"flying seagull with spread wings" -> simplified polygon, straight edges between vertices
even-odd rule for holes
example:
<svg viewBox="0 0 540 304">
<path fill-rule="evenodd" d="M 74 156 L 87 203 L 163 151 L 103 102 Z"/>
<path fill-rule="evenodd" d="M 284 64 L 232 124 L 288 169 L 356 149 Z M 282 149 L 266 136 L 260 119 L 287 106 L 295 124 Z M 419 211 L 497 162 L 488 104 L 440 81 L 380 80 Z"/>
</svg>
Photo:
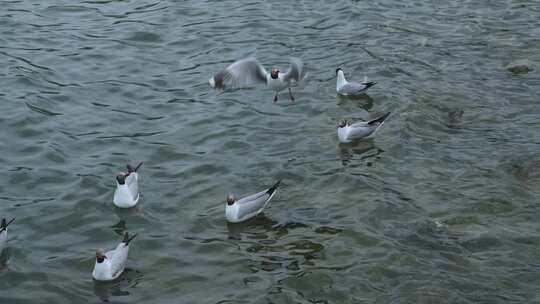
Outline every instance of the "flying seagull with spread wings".
<svg viewBox="0 0 540 304">
<path fill-rule="evenodd" d="M 294 101 L 295 99 L 291 91 L 291 85 L 300 81 L 305 78 L 305 73 L 302 61 L 296 58 L 291 58 L 290 65 L 287 71 L 282 72 L 278 69 L 273 69 L 269 72 L 254 58 L 245 58 L 237 61 L 215 74 L 209 81 L 211 87 L 218 89 L 239 88 L 245 87 L 258 84 L 265 84 L 275 92 L 273 101 L 277 102 L 279 92 L 288 88 L 290 100 Z"/>
</svg>

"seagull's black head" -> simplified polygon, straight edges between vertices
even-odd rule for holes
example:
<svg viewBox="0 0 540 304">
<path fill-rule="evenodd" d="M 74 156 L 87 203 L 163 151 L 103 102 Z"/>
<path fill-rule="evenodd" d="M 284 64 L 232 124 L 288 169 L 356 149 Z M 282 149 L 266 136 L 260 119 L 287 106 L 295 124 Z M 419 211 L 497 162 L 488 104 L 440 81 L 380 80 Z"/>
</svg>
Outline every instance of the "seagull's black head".
<svg viewBox="0 0 540 304">
<path fill-rule="evenodd" d="M 347 121 L 346 120 L 342 120 L 338 125 L 338 128 L 342 128 L 346 126 L 347 125 Z"/>
<path fill-rule="evenodd" d="M 102 263 L 106 258 L 105 254 L 103 249 L 98 249 L 96 252 L 96 260 L 98 263 Z"/>
<path fill-rule="evenodd" d="M 336 71 L 336 76 L 340 70 L 341 71 L 343 70 L 341 68 L 337 68 Z"/>
<path fill-rule="evenodd" d="M 272 79 L 276 79 L 278 78 L 279 70 L 277 69 L 272 69 L 270 74 Z"/>
<path fill-rule="evenodd" d="M 227 205 L 231 206 L 232 205 L 235 203 L 235 199 L 233 194 L 229 194 L 227 197 Z"/>
<path fill-rule="evenodd" d="M 0 229 L 6 228 L 7 226 L 6 220 L 7 219 L 3 218 L 0 225 Z"/>
<path fill-rule="evenodd" d="M 122 173 L 121 173 L 116 176 L 116 181 L 117 179 L 118 184 L 122 185 L 126 184 L 125 183 L 126 174 Z"/>
</svg>

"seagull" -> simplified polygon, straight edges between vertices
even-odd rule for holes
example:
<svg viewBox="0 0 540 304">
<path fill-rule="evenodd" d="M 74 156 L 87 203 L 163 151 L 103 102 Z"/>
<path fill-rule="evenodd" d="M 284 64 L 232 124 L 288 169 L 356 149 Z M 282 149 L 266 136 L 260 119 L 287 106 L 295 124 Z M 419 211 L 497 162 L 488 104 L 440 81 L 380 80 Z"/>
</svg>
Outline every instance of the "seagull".
<svg viewBox="0 0 540 304">
<path fill-rule="evenodd" d="M 269 74 L 256 58 L 245 58 L 237 61 L 215 74 L 209 81 L 211 87 L 219 89 L 238 88 L 258 84 L 265 84 L 275 91 L 273 101 L 277 103 L 278 97 L 278 93 L 283 90 L 288 88 L 290 100 L 294 101 L 295 99 L 291 91 L 292 82 L 300 82 L 305 76 L 302 60 L 295 58 L 291 58 L 289 69 L 283 73 L 276 69 L 272 69 Z"/>
<path fill-rule="evenodd" d="M 116 206 L 120 208 L 128 208 L 132 207 L 136 205 L 140 197 L 138 190 L 138 175 L 137 171 L 143 163 L 141 162 L 134 168 L 128 164 L 127 166 L 128 172 L 126 173 L 122 172 L 116 176 L 116 181 L 117 187 L 114 194 L 113 203 Z"/>
<path fill-rule="evenodd" d="M 136 234 L 130 237 L 129 236 L 128 232 L 125 232 L 122 242 L 115 249 L 105 253 L 103 249 L 98 249 L 96 252 L 96 260 L 93 272 L 92 273 L 93 278 L 98 281 L 111 281 L 119 277 L 124 270 L 127 261 L 129 250 L 129 243 L 138 235 Z"/>
<path fill-rule="evenodd" d="M 344 120 L 338 125 L 338 133 L 339 141 L 343 143 L 348 143 L 352 141 L 371 137 L 375 135 L 376 131 L 383 125 L 385 120 L 390 114 L 389 112 L 380 117 L 367 122 L 359 122 L 352 124 Z"/>
<path fill-rule="evenodd" d="M 4 246 L 4 245 L 7 240 L 7 227 L 16 219 L 14 218 L 12 219 L 8 222 L 7 223 L 5 218 L 3 218 L 0 224 L 0 251 Z"/>
<path fill-rule="evenodd" d="M 336 86 L 336 90 L 338 94 L 347 96 L 350 95 L 356 95 L 364 93 L 368 88 L 376 84 L 376 82 L 368 82 L 365 76 L 363 83 L 353 82 L 348 82 L 345 78 L 343 70 L 340 68 L 336 69 L 337 79 Z"/>
<path fill-rule="evenodd" d="M 275 194 L 278 187 L 281 181 L 282 180 L 278 180 L 273 186 L 268 189 L 252 195 L 236 200 L 234 196 L 231 194 L 228 195 L 226 203 L 226 219 L 230 222 L 235 223 L 244 221 L 253 217 L 257 215 L 262 212 L 266 205 L 271 199 Z"/>
</svg>

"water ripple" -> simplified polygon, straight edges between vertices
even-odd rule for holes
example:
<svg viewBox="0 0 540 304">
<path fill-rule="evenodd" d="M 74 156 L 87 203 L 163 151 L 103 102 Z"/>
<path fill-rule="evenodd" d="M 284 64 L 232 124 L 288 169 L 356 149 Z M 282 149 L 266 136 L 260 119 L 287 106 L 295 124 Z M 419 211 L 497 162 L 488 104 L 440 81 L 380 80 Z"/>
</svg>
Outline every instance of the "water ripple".
<svg viewBox="0 0 540 304">
<path fill-rule="evenodd" d="M 537 228 L 540 169 L 537 94 L 539 6 L 535 1 L 485 3 L 470 1 L 445 2 L 279 1 L 86 1 L 71 3 L 56 1 L 43 2 L 4 1 L 0 55 L 4 82 L 0 120 L 5 144 L 0 146 L 0 162 L 6 170 L 0 185 L 0 217 L 16 217 L 7 248 L 0 253 L 0 287 L 7 302 L 76 302 L 117 301 L 169 303 L 182 299 L 185 303 L 329 303 L 393 302 L 414 303 L 535 302 L 539 269 Z M 222 92 L 210 90 L 207 83 L 212 73 L 245 56 L 256 56 L 267 68 L 286 67 L 291 56 L 303 58 L 309 73 L 308 80 L 293 89 L 297 100 L 290 104 L 284 91 L 274 105 L 271 91 L 260 87 Z M 139 234 L 131 250 L 126 272 L 119 281 L 102 285 L 90 279 L 95 248 L 113 248 L 125 228 Z M 284 185 L 262 215 L 244 224 L 227 224 L 224 218 L 224 198 L 228 193 L 247 194 L 262 189 L 280 177 Z M 145 161 L 141 171 L 141 204 L 132 210 L 118 210 L 111 205 L 115 173 L 138 161 Z M 394 113 L 374 139 L 344 146 L 336 138 L 336 122 L 343 118 L 366 119 L 388 111 Z M 335 68 L 342 67 L 350 79 L 362 80 L 365 75 L 379 83 L 358 99 L 335 97 Z M 527 62 L 532 70 L 517 76 L 506 69 L 512 62 Z"/>
</svg>

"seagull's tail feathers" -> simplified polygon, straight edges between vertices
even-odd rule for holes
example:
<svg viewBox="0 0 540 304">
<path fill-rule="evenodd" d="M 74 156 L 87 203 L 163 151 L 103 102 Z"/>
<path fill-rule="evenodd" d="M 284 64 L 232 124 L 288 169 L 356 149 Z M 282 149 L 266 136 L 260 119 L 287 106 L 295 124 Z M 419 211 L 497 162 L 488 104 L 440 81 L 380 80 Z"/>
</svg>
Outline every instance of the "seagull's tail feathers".
<svg viewBox="0 0 540 304">
<path fill-rule="evenodd" d="M 378 83 L 374 82 L 370 81 L 371 82 L 366 82 L 362 83 L 366 86 L 364 89 L 365 90 L 375 85 L 376 84 Z"/>
<path fill-rule="evenodd" d="M 392 112 L 389 112 L 385 114 L 378 118 L 372 120 L 368 122 L 369 125 L 376 124 L 382 124 L 385 120 L 391 113 Z"/>
<path fill-rule="evenodd" d="M 0 224 L 0 232 L 2 232 L 16 219 L 14 218 L 12 219 L 8 222 L 7 223 L 5 218 L 3 218 Z"/>
<path fill-rule="evenodd" d="M 376 82 L 370 81 L 368 81 L 368 77 L 366 76 L 364 76 L 364 78 L 362 82 L 362 85 L 363 83 L 366 87 L 362 90 L 365 90 L 376 84 Z"/>
<path fill-rule="evenodd" d="M 281 180 L 278 180 L 273 186 L 268 189 L 266 193 L 270 195 L 272 195 L 276 190 L 279 186 L 281 182 Z"/>
<path fill-rule="evenodd" d="M 134 235 L 130 237 L 128 232 L 126 231 L 124 235 L 123 241 L 122 241 L 125 245 L 126 246 L 130 245 L 128 244 L 139 234 L 134 234 Z"/>
<path fill-rule="evenodd" d="M 143 162 L 141 162 L 134 168 L 130 165 L 129 164 L 127 165 L 128 173 L 137 172 L 140 167 L 142 166 Z"/>
</svg>

